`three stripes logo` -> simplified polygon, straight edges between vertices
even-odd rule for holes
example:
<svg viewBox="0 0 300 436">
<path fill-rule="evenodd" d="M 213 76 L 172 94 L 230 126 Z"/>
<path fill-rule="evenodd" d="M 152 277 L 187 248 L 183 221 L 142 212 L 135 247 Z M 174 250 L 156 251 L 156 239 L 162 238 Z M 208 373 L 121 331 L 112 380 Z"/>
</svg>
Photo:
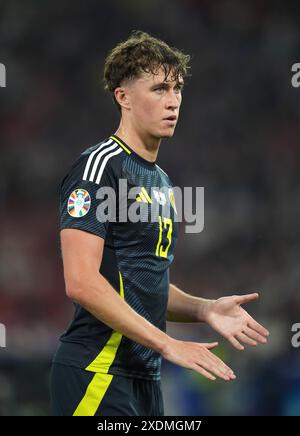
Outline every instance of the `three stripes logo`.
<svg viewBox="0 0 300 436">
<path fill-rule="evenodd" d="M 111 137 L 110 139 L 102 144 L 95 150 L 91 153 L 86 164 L 83 177 L 83 180 L 94 182 L 99 185 L 105 168 L 107 163 L 113 156 L 117 155 L 125 150 L 129 155 L 132 152 L 120 142 L 117 138 Z"/>
<path fill-rule="evenodd" d="M 153 203 L 151 198 L 150 197 L 148 193 L 144 187 L 142 187 L 140 193 L 137 195 L 136 200 L 138 202 L 148 203 L 151 204 Z"/>
</svg>

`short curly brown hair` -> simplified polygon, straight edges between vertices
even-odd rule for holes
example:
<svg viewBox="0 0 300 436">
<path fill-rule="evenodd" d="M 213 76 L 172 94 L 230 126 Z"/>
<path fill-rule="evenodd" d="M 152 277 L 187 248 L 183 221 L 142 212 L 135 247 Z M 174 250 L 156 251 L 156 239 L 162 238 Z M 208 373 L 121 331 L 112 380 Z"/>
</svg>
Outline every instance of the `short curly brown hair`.
<svg viewBox="0 0 300 436">
<path fill-rule="evenodd" d="M 171 79 L 176 81 L 180 77 L 185 78 L 191 74 L 188 74 L 189 68 L 190 56 L 175 48 L 168 46 L 165 42 L 154 37 L 145 32 L 139 31 L 133 31 L 128 39 L 120 43 L 114 48 L 111 51 L 106 58 L 104 69 L 104 78 L 105 90 L 110 92 L 120 112 L 121 108 L 116 100 L 114 94 L 114 90 L 121 85 L 123 81 L 138 78 L 142 72 L 148 73 L 157 74 L 159 69 L 163 67 L 166 79 L 172 74 Z"/>
</svg>

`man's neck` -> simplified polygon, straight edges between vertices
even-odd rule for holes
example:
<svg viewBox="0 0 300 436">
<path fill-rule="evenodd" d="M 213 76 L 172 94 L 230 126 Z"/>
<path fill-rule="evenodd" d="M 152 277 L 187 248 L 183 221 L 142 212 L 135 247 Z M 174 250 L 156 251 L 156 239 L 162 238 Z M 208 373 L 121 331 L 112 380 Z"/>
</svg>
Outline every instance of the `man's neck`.
<svg viewBox="0 0 300 436">
<path fill-rule="evenodd" d="M 161 141 L 161 138 L 152 138 L 154 137 L 143 138 L 136 132 L 130 131 L 126 129 L 121 125 L 115 133 L 121 139 L 131 148 L 139 155 L 144 159 L 150 162 L 155 162 L 157 158 L 158 153 Z"/>
</svg>

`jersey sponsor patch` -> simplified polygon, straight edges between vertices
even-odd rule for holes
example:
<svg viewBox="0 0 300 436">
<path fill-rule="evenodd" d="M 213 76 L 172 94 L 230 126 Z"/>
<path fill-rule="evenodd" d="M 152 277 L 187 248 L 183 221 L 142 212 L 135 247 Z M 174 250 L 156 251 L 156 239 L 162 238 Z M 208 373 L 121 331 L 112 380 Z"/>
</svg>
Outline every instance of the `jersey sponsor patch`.
<svg viewBox="0 0 300 436">
<path fill-rule="evenodd" d="M 164 206 L 166 203 L 166 196 L 164 192 L 158 191 L 153 189 L 153 191 L 155 198 L 160 205 Z"/>
<path fill-rule="evenodd" d="M 88 212 L 90 208 L 91 204 L 91 198 L 89 192 L 84 189 L 75 189 L 71 194 L 68 200 L 67 208 L 69 215 L 75 218 L 79 218 L 85 216 Z"/>
</svg>

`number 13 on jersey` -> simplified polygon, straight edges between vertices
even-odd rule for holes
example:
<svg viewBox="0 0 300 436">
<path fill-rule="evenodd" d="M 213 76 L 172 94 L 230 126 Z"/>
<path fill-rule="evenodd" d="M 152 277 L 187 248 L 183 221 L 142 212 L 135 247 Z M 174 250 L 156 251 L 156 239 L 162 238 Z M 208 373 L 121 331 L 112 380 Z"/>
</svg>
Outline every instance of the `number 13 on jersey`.
<svg viewBox="0 0 300 436">
<path fill-rule="evenodd" d="M 169 248 L 171 244 L 172 240 L 172 231 L 173 229 L 172 220 L 169 218 L 159 216 L 159 235 L 158 242 L 156 248 L 156 256 L 167 258 Z M 166 242 L 167 239 L 167 244 Z"/>
</svg>

